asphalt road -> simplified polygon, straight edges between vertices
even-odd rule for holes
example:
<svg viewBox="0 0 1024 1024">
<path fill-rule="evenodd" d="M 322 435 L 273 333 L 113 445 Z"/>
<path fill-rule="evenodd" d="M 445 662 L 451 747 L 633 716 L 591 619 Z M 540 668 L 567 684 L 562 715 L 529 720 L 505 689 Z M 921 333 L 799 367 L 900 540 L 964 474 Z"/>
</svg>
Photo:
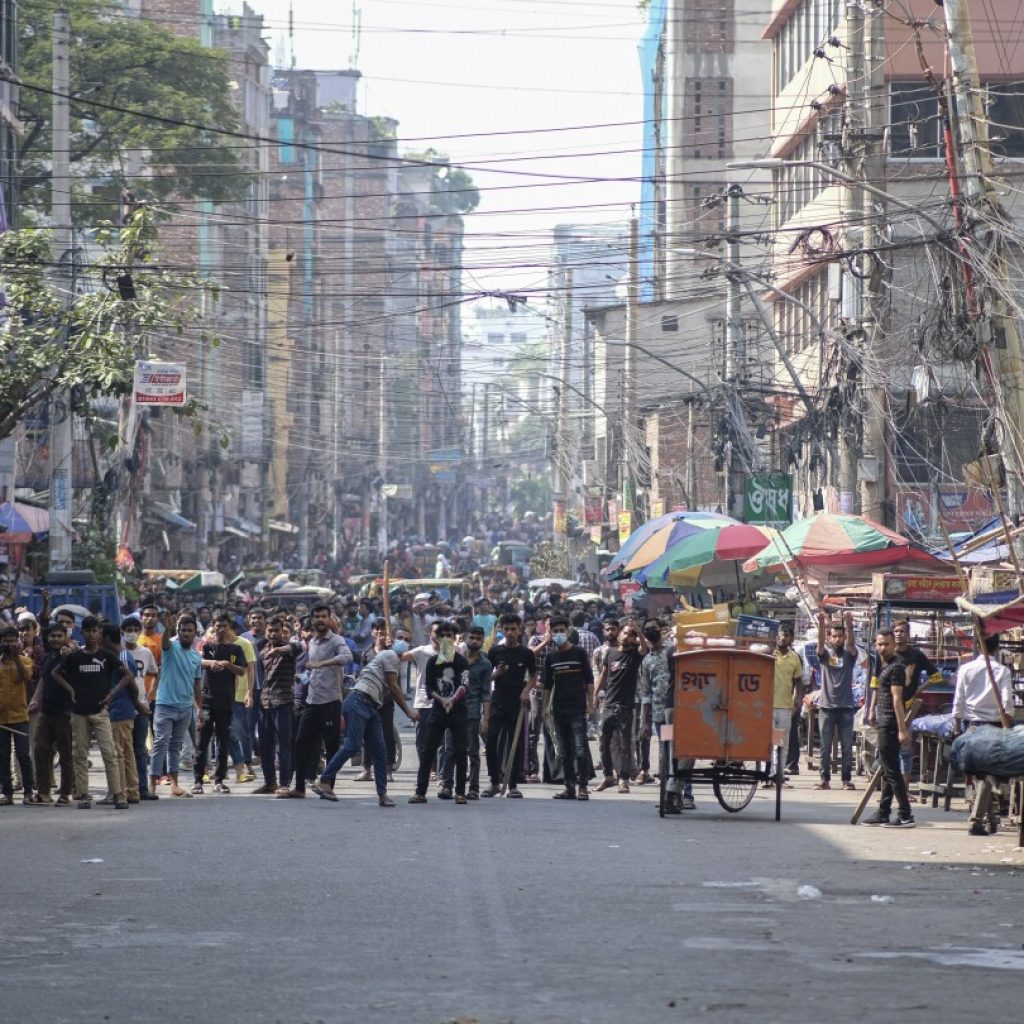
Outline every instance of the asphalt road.
<svg viewBox="0 0 1024 1024">
<path fill-rule="evenodd" d="M 720 811 L 709 791 L 698 791 L 698 811 L 659 821 L 654 786 L 571 804 L 551 801 L 552 787 L 528 786 L 525 800 L 407 806 L 412 777 L 409 762 L 392 790 L 400 806 L 382 810 L 348 769 L 339 780 L 340 803 L 285 801 L 234 793 L 140 805 L 131 809 L 0 808 L 0 862 L 4 866 L 0 918 L 0 1019 L 15 1022 L 405 1022 L 479 1024 L 563 1022 L 694 1021 L 809 1024 L 877 1021 L 1020 1020 L 1024 930 L 1020 901 L 1024 856 L 1009 834 L 985 840 L 966 837 L 963 814 L 918 810 L 920 827 L 908 833 L 848 826 L 852 794 L 814 793 L 806 776 L 787 792 L 780 824 L 767 793 L 735 817 Z"/>
</svg>

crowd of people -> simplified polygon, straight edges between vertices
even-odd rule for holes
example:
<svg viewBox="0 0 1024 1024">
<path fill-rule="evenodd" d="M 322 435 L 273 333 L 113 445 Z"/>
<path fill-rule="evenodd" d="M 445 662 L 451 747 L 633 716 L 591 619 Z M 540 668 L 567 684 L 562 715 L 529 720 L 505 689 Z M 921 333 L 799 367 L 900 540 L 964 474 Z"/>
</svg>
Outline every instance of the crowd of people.
<svg viewBox="0 0 1024 1024">
<path fill-rule="evenodd" d="M 387 792 L 396 758 L 395 708 L 415 724 L 418 767 L 412 803 L 425 803 L 432 780 L 438 797 L 459 804 L 500 794 L 521 799 L 525 782 L 558 783 L 557 799 L 588 800 L 597 770 L 602 774 L 595 791 L 652 781 L 650 762 L 653 710 L 668 700 L 670 647 L 663 642 L 671 617 L 645 621 L 626 614 L 621 602 L 573 602 L 554 585 L 536 604 L 494 588 L 469 606 L 456 607 L 430 592 L 397 596 L 395 613 L 385 617 L 380 600 L 350 596 L 288 611 L 235 600 L 227 607 L 163 607 L 145 597 L 116 625 L 92 614 L 79 619 L 68 610 L 17 613 L 16 624 L 0 628 L 0 804 L 12 804 L 16 785 L 25 804 L 93 804 L 89 775 L 91 748 L 98 748 L 108 790 L 97 803 L 120 809 L 158 798 L 226 794 L 237 784 L 257 783 L 252 793 L 294 800 L 312 793 L 334 802 L 337 774 L 352 758 L 363 757 L 362 781 L 374 781 L 381 806 L 394 806 Z M 599 740 L 600 760 L 595 770 L 589 740 Z"/>
<path fill-rule="evenodd" d="M 338 773 L 352 760 L 362 758 L 361 782 L 374 782 L 380 806 L 395 806 L 388 792 L 397 758 L 396 707 L 415 725 L 417 768 L 411 804 L 426 803 L 433 782 L 437 798 L 462 805 L 485 797 L 521 798 L 526 782 L 556 783 L 555 799 L 584 801 L 611 788 L 622 794 L 654 780 L 650 754 L 657 725 L 671 720 L 673 638 L 669 611 L 656 618 L 626 611 L 620 602 L 574 602 L 554 586 L 535 604 L 499 589 L 457 608 L 434 593 L 396 594 L 396 611 L 385 616 L 380 599 L 346 597 L 289 612 L 243 601 L 224 608 L 165 607 L 144 598 L 118 625 L 65 610 L 17 613 L 16 625 L 0 626 L 0 805 L 11 805 L 17 787 L 25 805 L 70 804 L 91 808 L 90 750 L 96 744 L 108 789 L 98 802 L 119 809 L 158 798 L 226 794 L 237 784 L 256 783 L 251 793 L 285 799 L 319 798 L 335 802 Z M 841 788 L 852 790 L 853 719 L 861 703 L 865 724 L 874 729 L 884 778 L 880 805 L 865 823 L 906 828 L 915 824 L 908 787 L 909 716 L 905 709 L 918 687 L 942 676 L 911 639 L 907 622 L 876 633 L 870 658 L 855 645 L 852 618 L 830 622 L 821 615 L 814 650 L 816 686 L 809 696 L 810 669 L 795 647 L 792 625 L 781 623 L 775 648 L 774 740 L 784 750 L 786 775 L 799 773 L 801 710 L 815 700 L 823 750 L 839 737 Z M 958 671 L 954 713 L 964 729 L 1000 720 L 990 681 L 995 678 L 1004 706 L 1013 707 L 1008 671 L 997 663 L 998 638 L 988 638 L 985 651 Z M 669 771 L 665 809 L 671 815 L 696 807 L 687 774 L 694 762 L 679 759 Z M 832 758 L 822 757 L 817 789 L 831 789 Z M 991 832 L 988 808 L 972 816 L 972 833 Z M 858 697 L 858 672 L 866 679 Z"/>
</svg>

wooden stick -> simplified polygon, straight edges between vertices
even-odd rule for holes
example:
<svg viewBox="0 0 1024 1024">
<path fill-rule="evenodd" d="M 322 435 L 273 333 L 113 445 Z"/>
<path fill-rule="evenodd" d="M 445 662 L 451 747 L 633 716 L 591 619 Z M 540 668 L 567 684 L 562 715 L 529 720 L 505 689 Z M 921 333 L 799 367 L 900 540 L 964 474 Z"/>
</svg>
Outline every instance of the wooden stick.
<svg viewBox="0 0 1024 1024">
<path fill-rule="evenodd" d="M 383 566 L 383 603 L 382 605 L 385 622 L 385 642 L 387 646 L 390 646 L 392 640 L 391 629 L 390 599 L 389 588 L 390 590 L 390 561 L 385 559 Z"/>
<path fill-rule="evenodd" d="M 519 737 L 521 733 L 526 708 L 525 704 L 521 704 L 511 744 L 504 763 L 501 789 L 499 796 L 505 796 L 509 785 L 510 774 L 517 750 Z"/>
</svg>

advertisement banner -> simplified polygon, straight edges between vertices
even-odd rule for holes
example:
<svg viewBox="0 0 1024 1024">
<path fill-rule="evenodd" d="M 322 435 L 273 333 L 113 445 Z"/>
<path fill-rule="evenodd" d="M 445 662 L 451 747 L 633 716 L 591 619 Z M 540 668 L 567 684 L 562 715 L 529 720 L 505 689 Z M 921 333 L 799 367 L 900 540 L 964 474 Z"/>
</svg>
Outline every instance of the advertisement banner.
<svg viewBox="0 0 1024 1024">
<path fill-rule="evenodd" d="M 584 497 L 584 508 L 585 524 L 587 527 L 600 526 L 603 522 L 603 514 L 602 499 L 600 495 L 589 496 L 589 495 Z"/>
<path fill-rule="evenodd" d="M 632 510 L 628 510 L 619 511 L 617 519 L 619 543 L 622 544 L 626 541 L 632 532 L 633 528 L 633 515 Z"/>
<path fill-rule="evenodd" d="M 566 530 L 566 506 L 563 500 L 556 499 L 553 503 L 553 531 L 557 534 L 565 534 Z"/>
<path fill-rule="evenodd" d="M 186 405 L 186 364 L 177 363 L 136 361 L 135 366 L 133 395 L 136 405 L 181 406 Z"/>
<path fill-rule="evenodd" d="M 650 505 L 650 510 L 652 518 L 656 518 L 665 514 L 665 500 L 660 498 L 658 499 L 652 499 Z"/>
<path fill-rule="evenodd" d="M 744 521 L 751 524 L 782 528 L 791 524 L 792 520 L 793 492 L 791 475 L 782 473 L 771 473 L 767 474 L 755 474 L 746 479 L 744 491 Z"/>
<path fill-rule="evenodd" d="M 958 578 L 954 576 L 947 577 L 921 576 L 901 574 L 875 573 L 872 578 L 872 599 L 878 601 L 937 603 L 947 602 L 951 604 L 963 593 L 963 588 Z"/>
</svg>

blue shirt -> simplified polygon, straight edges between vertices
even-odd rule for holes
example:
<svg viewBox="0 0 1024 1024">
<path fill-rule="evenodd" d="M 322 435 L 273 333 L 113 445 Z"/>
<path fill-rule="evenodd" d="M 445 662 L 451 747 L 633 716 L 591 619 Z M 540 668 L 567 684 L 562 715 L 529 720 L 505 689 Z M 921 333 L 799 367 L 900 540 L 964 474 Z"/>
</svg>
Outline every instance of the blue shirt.
<svg viewBox="0 0 1024 1024">
<path fill-rule="evenodd" d="M 124 687 L 112 700 L 109 705 L 109 713 L 110 721 L 120 721 L 134 719 L 137 715 L 134 698 L 129 687 Z M 135 676 L 136 668 L 134 655 L 123 649 L 119 653 L 121 660 Z M 115 685 L 121 681 L 120 677 L 115 680 Z"/>
<path fill-rule="evenodd" d="M 163 651 L 160 668 L 159 686 L 156 703 L 160 705 L 179 708 L 193 707 L 195 701 L 194 683 L 201 677 L 201 655 L 195 647 L 187 649 L 182 647 L 176 636 L 168 648 Z"/>
<path fill-rule="evenodd" d="M 479 613 L 473 616 L 471 625 L 483 628 L 484 632 L 486 638 L 490 636 L 497 622 L 497 616 L 492 613 L 487 614 Z"/>
</svg>

